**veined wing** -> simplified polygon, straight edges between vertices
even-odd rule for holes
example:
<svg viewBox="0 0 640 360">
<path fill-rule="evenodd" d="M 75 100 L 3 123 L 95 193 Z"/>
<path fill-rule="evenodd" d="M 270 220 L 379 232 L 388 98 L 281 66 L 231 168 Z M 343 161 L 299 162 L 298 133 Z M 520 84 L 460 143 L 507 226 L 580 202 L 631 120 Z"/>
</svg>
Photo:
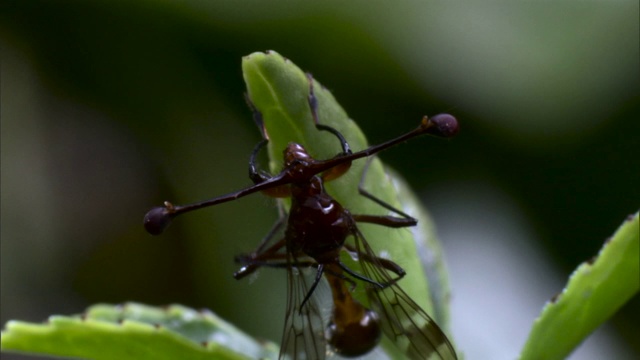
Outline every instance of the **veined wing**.
<svg viewBox="0 0 640 360">
<path fill-rule="evenodd" d="M 379 259 L 359 230 L 356 230 L 355 239 L 355 245 L 357 252 L 367 256 L 358 256 L 358 260 L 361 266 L 363 275 L 382 284 L 390 284 L 383 289 L 371 286 L 367 287 L 367 294 L 370 301 L 371 309 L 377 312 L 381 319 L 382 330 L 393 343 L 412 360 L 456 360 L 457 356 L 453 347 L 443 332 L 432 318 L 401 289 L 394 279 L 398 277 L 393 275 L 380 263 Z"/>
<path fill-rule="evenodd" d="M 288 287 L 287 292 L 288 296 L 283 336 L 279 358 L 281 360 L 287 359 L 292 360 L 324 360 L 327 352 L 322 315 L 314 295 L 309 299 L 302 308 L 300 307 L 304 299 L 308 292 L 312 280 L 304 275 L 302 269 L 296 266 L 296 260 L 290 258 L 294 257 L 290 253 L 287 270 L 287 277 Z"/>
</svg>

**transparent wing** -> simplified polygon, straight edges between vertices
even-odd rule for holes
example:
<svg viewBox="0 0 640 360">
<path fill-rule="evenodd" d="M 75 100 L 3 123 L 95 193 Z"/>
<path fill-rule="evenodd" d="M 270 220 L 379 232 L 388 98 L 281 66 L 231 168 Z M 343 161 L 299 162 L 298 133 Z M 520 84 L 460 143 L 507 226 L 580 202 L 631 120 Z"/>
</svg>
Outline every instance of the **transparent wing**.
<svg viewBox="0 0 640 360">
<path fill-rule="evenodd" d="M 367 286 L 367 293 L 372 309 L 377 312 L 381 319 L 382 329 L 385 335 L 403 352 L 412 360 L 456 360 L 457 356 L 453 347 L 443 332 L 432 318 L 404 292 L 396 282 L 397 275 L 386 269 L 366 241 L 360 231 L 356 229 L 355 240 L 355 246 L 358 253 L 366 256 L 358 256 L 364 276 L 383 284 L 390 284 L 383 289 L 372 286 Z"/>
<path fill-rule="evenodd" d="M 300 360 L 324 360 L 326 356 L 326 342 L 324 336 L 323 318 L 315 295 L 310 298 L 301 309 L 300 306 L 308 292 L 309 287 L 313 280 L 305 275 L 303 270 L 290 263 L 287 269 L 288 293 L 284 330 L 279 359 Z"/>
</svg>

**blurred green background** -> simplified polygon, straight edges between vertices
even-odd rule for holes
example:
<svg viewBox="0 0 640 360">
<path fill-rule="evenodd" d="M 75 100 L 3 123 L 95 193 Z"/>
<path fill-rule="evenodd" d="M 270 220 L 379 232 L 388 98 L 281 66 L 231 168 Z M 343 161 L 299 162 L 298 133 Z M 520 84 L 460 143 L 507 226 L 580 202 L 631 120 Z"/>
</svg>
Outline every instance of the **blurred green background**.
<svg viewBox="0 0 640 360">
<path fill-rule="evenodd" d="M 4 1 L 0 4 L 2 177 L 1 270 L 1 323 L 14 319 L 42 321 L 50 314 L 78 313 L 91 303 L 134 301 L 156 304 L 177 303 L 211 309 L 253 335 L 279 341 L 284 313 L 285 279 L 279 271 L 262 271 L 257 278 L 235 282 L 233 256 L 253 249 L 277 217 L 275 203 L 258 195 L 179 219 L 164 236 L 150 237 L 142 229 L 142 215 L 166 199 L 182 204 L 218 195 L 247 185 L 247 157 L 259 137 L 243 99 L 244 85 L 240 68 L 241 57 L 255 51 L 277 50 L 326 85 L 374 143 L 412 128 L 423 115 L 450 112 L 459 118 L 463 130 L 453 141 L 417 140 L 386 152 L 381 157 L 403 174 L 421 196 L 437 221 L 452 272 L 453 338 L 470 359 L 515 359 L 534 318 L 579 263 L 595 255 L 606 237 L 640 205 L 640 107 L 639 5 L 637 1 L 549 2 L 492 2 L 488 4 L 421 2 L 164 1 Z M 640 319 L 638 295 L 595 338 L 590 338 L 573 358 L 637 358 Z M 25 358 L 2 353 L 2 359 Z"/>
</svg>

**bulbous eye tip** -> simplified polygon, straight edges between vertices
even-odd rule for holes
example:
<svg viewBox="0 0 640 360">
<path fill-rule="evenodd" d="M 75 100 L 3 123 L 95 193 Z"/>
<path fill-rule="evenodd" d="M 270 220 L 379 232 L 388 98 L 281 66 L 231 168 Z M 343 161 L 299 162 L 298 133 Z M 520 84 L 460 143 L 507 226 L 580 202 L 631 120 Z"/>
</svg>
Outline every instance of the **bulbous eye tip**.
<svg viewBox="0 0 640 360">
<path fill-rule="evenodd" d="M 155 207 L 146 214 L 144 218 L 144 226 L 147 232 L 152 235 L 160 235 L 170 224 L 174 216 L 166 207 Z"/>
<path fill-rule="evenodd" d="M 459 131 L 459 125 L 457 120 L 454 116 L 449 114 L 444 113 L 442 114 L 438 114 L 430 118 L 430 120 L 435 126 L 431 128 L 432 134 L 448 138 L 455 136 Z"/>
</svg>

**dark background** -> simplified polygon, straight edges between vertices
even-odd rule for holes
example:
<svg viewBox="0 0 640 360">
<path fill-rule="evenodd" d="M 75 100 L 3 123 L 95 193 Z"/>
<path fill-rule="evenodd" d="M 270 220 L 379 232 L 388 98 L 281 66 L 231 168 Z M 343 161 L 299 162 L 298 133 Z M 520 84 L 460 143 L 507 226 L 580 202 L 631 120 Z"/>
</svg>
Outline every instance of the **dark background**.
<svg viewBox="0 0 640 360">
<path fill-rule="evenodd" d="M 323 3 L 206 1 L 3 1 L 0 7 L 2 154 L 2 217 L 1 320 L 43 321 L 49 314 L 77 314 L 91 303 L 135 301 L 153 304 L 177 303 L 211 309 L 253 335 L 279 341 L 286 287 L 281 273 L 263 271 L 255 281 L 233 281 L 233 255 L 252 249 L 276 217 L 275 204 L 258 196 L 185 217 L 161 237 L 149 237 L 140 224 L 147 209 L 164 201 L 191 202 L 237 189 L 249 183 L 246 173 L 248 155 L 259 136 L 244 103 L 240 58 L 254 51 L 277 50 L 326 85 L 373 143 L 412 128 L 422 115 L 448 111 L 459 118 L 463 130 L 453 142 L 415 141 L 385 153 L 382 158 L 409 180 L 436 219 L 452 271 L 454 338 L 469 358 L 514 359 L 544 301 L 560 291 L 568 275 L 581 262 L 595 255 L 603 242 L 640 204 L 640 121 L 639 26 L 637 2 L 495 3 L 488 5 L 340 2 Z M 639 299 L 637 295 L 595 338 L 587 340 L 579 359 L 615 354 L 614 358 L 638 356 Z"/>
</svg>

